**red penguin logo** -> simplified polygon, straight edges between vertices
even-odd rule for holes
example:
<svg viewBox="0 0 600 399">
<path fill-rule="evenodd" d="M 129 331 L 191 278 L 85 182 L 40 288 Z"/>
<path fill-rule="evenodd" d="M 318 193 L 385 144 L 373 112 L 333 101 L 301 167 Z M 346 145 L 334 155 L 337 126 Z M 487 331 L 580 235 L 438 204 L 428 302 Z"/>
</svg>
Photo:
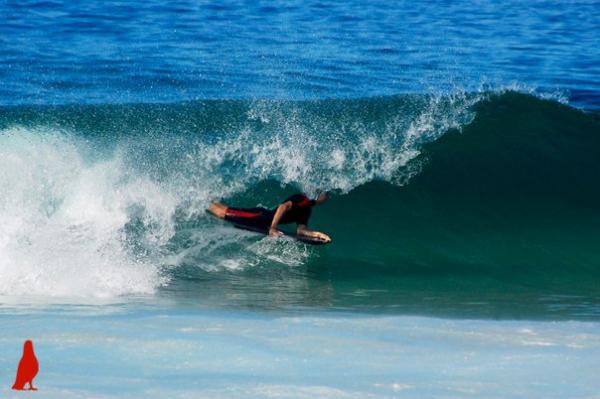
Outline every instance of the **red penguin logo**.
<svg viewBox="0 0 600 399">
<path fill-rule="evenodd" d="M 23 349 L 23 354 L 19 363 L 18 366 L 15 383 L 12 387 L 13 390 L 25 390 L 25 384 L 29 384 L 28 390 L 37 390 L 37 388 L 33 387 L 33 381 L 39 370 L 39 365 L 33 349 L 33 344 L 31 340 L 26 340 Z"/>
</svg>

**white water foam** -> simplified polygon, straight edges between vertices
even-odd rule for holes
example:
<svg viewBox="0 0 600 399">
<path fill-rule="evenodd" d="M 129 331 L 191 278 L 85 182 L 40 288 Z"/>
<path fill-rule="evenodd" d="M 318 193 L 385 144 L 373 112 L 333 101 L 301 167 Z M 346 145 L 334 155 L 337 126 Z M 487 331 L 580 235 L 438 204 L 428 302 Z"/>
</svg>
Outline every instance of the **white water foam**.
<svg viewBox="0 0 600 399">
<path fill-rule="evenodd" d="M 36 295 L 52 297 L 109 297 L 122 294 L 152 293 L 164 280 L 155 264 L 146 256 L 137 256 L 125 245 L 124 228 L 131 219 L 132 212 L 137 212 L 145 228 L 144 240 L 150 245 L 163 244 L 172 234 L 172 223 L 170 219 L 177 202 L 148 179 L 140 178 L 130 179 L 124 171 L 121 160 L 117 157 L 106 161 L 89 164 L 83 159 L 75 139 L 63 132 L 14 128 L 0 132 L 0 185 L 3 191 L 0 197 L 0 295 Z"/>
</svg>

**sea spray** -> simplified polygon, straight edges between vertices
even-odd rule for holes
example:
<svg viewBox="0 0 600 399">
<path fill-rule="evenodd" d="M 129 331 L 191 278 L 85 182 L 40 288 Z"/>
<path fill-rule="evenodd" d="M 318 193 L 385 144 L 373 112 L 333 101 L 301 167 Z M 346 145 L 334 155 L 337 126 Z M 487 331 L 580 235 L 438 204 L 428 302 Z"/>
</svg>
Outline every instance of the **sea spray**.
<svg viewBox="0 0 600 399">
<path fill-rule="evenodd" d="M 89 164 L 80 155 L 81 140 L 67 133 L 50 129 L 28 129 L 16 127 L 0 131 L 0 177 L 3 190 L 0 203 L 0 293 L 4 295 L 22 295 L 104 297 L 132 293 L 151 293 L 164 281 L 153 258 L 132 252 L 128 246 L 124 229 L 135 217 L 144 229 L 144 234 L 138 238 L 146 248 L 165 243 L 173 233 L 171 217 L 175 204 L 174 199 L 142 175 L 132 180 L 123 167 L 123 161 L 118 157 Z"/>
</svg>

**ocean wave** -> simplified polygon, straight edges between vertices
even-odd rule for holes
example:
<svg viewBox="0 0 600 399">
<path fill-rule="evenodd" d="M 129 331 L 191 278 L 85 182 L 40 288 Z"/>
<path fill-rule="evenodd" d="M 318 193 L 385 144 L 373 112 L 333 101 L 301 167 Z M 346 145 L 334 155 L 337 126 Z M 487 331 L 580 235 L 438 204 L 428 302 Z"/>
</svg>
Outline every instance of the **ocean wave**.
<svg viewBox="0 0 600 399">
<path fill-rule="evenodd" d="M 594 269 L 597 259 L 591 249 L 597 237 L 599 164 L 598 118 L 559 103 L 509 91 L 494 93 L 396 96 L 355 100 L 291 101 L 206 101 L 176 104 L 0 108 L 0 225 L 0 295 L 107 297 L 131 294 L 151 294 L 177 277 L 181 267 L 196 273 L 233 272 L 260 267 L 294 267 L 325 263 L 335 267 L 350 260 L 399 273 L 422 270 L 464 273 L 524 268 L 541 272 L 543 264 L 553 271 L 567 265 L 580 271 Z M 315 212 L 314 223 L 336 237 L 325 256 L 294 242 L 281 245 L 232 229 L 205 215 L 204 210 L 213 199 L 244 206 L 272 206 L 292 191 L 328 190 L 334 194 L 330 204 Z"/>
</svg>

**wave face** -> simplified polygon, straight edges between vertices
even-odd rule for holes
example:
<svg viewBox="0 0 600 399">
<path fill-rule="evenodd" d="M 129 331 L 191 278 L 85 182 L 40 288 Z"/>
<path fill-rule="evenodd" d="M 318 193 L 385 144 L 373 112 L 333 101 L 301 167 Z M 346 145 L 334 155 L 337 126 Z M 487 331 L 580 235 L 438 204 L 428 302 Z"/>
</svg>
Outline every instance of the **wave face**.
<svg viewBox="0 0 600 399">
<path fill-rule="evenodd" d="M 443 96 L 409 95 L 354 100 L 290 101 L 206 101 L 163 105 L 23 106 L 0 108 L 0 294 L 7 296 L 112 297 L 127 294 L 202 292 L 208 298 L 240 292 L 244 302 L 259 297 L 272 302 L 276 296 L 285 304 L 307 304 L 308 298 L 321 304 L 351 306 L 357 302 L 398 303 L 409 293 L 472 292 L 469 298 L 512 290 L 524 294 L 599 295 L 594 283 L 600 273 L 600 257 L 596 248 L 600 240 L 600 122 L 598 117 L 555 102 L 513 92 Z M 276 242 L 230 228 L 203 213 L 210 201 L 219 199 L 241 206 L 274 206 L 285 196 L 297 190 L 313 192 L 321 188 L 333 192 L 330 202 L 315 211 L 310 224 L 333 235 L 335 244 L 319 250 L 301 244 Z"/>
</svg>

